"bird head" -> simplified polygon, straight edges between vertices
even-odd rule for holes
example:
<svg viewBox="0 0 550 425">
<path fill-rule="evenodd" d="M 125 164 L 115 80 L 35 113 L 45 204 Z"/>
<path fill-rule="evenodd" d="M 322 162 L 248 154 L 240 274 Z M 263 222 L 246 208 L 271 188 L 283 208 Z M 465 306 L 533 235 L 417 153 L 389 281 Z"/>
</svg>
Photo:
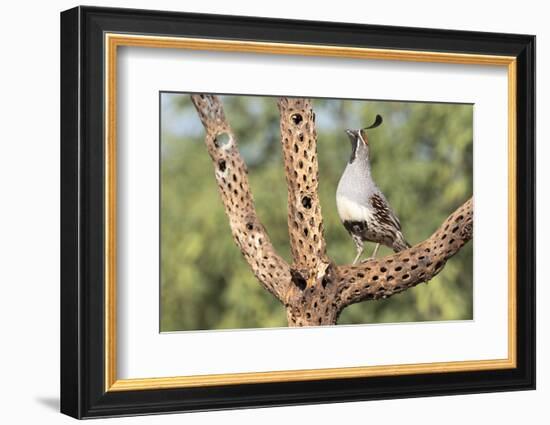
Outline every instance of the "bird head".
<svg viewBox="0 0 550 425">
<path fill-rule="evenodd" d="M 369 126 L 362 129 L 355 130 L 349 129 L 345 130 L 348 136 L 352 145 L 352 151 L 351 156 L 349 162 L 351 164 L 358 157 L 368 160 L 370 151 L 368 138 L 367 134 L 367 130 L 375 128 L 382 124 L 383 120 L 380 115 L 376 115 L 374 123 Z"/>
</svg>

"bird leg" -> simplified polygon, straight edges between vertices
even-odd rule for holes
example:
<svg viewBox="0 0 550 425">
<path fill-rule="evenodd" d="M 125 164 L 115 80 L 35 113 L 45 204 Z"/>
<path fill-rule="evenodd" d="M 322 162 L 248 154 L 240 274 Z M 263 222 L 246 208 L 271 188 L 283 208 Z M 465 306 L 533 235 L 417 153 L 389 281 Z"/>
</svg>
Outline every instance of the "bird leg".
<svg viewBox="0 0 550 425">
<path fill-rule="evenodd" d="M 376 257 L 378 250 L 380 246 L 380 243 L 378 243 L 376 244 L 371 256 L 370 255 L 370 259 L 374 259 Z"/>
<path fill-rule="evenodd" d="M 357 254 L 352 264 L 356 264 L 361 255 L 362 255 L 363 251 L 364 248 L 362 244 L 356 244 L 357 252 Z"/>
</svg>

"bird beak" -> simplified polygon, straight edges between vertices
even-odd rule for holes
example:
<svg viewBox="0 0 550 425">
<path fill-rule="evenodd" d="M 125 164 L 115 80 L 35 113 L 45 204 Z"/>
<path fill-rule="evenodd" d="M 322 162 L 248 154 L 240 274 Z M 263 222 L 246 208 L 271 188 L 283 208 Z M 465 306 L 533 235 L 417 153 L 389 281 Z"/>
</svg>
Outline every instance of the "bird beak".
<svg viewBox="0 0 550 425">
<path fill-rule="evenodd" d="M 358 131 L 356 130 L 346 129 L 345 131 L 349 138 L 352 144 L 356 143 L 359 138 L 358 135 Z"/>
<path fill-rule="evenodd" d="M 354 130 L 349 129 L 345 130 L 345 131 L 355 149 L 355 147 L 358 141 L 362 141 L 364 144 L 368 144 L 368 140 L 367 142 L 366 138 L 367 137 L 362 134 L 362 130 Z"/>
</svg>

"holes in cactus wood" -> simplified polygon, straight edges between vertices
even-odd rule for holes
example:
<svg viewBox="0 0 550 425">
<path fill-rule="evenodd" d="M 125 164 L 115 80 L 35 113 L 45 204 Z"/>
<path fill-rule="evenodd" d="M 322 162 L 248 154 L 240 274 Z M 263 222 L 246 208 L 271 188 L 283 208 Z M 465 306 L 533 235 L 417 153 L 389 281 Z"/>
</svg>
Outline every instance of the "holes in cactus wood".
<svg viewBox="0 0 550 425">
<path fill-rule="evenodd" d="M 219 148 L 223 148 L 228 146 L 231 142 L 231 138 L 229 134 L 227 133 L 220 133 L 215 137 L 214 142 L 215 146 Z"/>
<path fill-rule="evenodd" d="M 302 290 L 302 291 L 306 289 L 307 283 L 306 281 L 300 273 L 292 269 L 291 274 L 291 280 L 295 286 Z"/>
<path fill-rule="evenodd" d="M 307 209 L 311 209 L 312 205 L 312 202 L 310 197 L 309 196 L 305 196 L 303 197 L 302 198 L 302 205 Z"/>
<path fill-rule="evenodd" d="M 222 172 L 224 172 L 226 169 L 226 161 L 222 159 L 218 161 L 219 170 Z"/>
<path fill-rule="evenodd" d="M 290 118 L 295 125 L 299 125 L 303 120 L 303 118 L 301 114 L 295 113 L 293 114 L 292 114 Z"/>
</svg>

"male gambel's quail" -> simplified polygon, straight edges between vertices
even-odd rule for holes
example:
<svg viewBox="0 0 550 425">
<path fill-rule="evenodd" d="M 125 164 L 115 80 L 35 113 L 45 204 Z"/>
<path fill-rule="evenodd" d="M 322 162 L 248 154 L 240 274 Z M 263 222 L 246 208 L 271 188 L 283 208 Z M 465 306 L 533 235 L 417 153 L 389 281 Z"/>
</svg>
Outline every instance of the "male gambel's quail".
<svg viewBox="0 0 550 425">
<path fill-rule="evenodd" d="M 377 242 L 371 258 L 375 257 L 380 244 L 390 247 L 396 252 L 409 248 L 410 246 L 404 238 L 399 220 L 391 208 L 384 195 L 376 185 L 371 175 L 369 152 L 370 149 L 366 131 L 379 126 L 382 122 L 382 117 L 378 114 L 375 121 L 371 126 L 358 130 L 346 130 L 351 142 L 352 148 L 351 156 L 338 185 L 336 194 L 337 208 L 340 218 L 356 244 L 357 255 L 352 263 L 356 264 L 363 251 L 364 241 Z"/>
</svg>

